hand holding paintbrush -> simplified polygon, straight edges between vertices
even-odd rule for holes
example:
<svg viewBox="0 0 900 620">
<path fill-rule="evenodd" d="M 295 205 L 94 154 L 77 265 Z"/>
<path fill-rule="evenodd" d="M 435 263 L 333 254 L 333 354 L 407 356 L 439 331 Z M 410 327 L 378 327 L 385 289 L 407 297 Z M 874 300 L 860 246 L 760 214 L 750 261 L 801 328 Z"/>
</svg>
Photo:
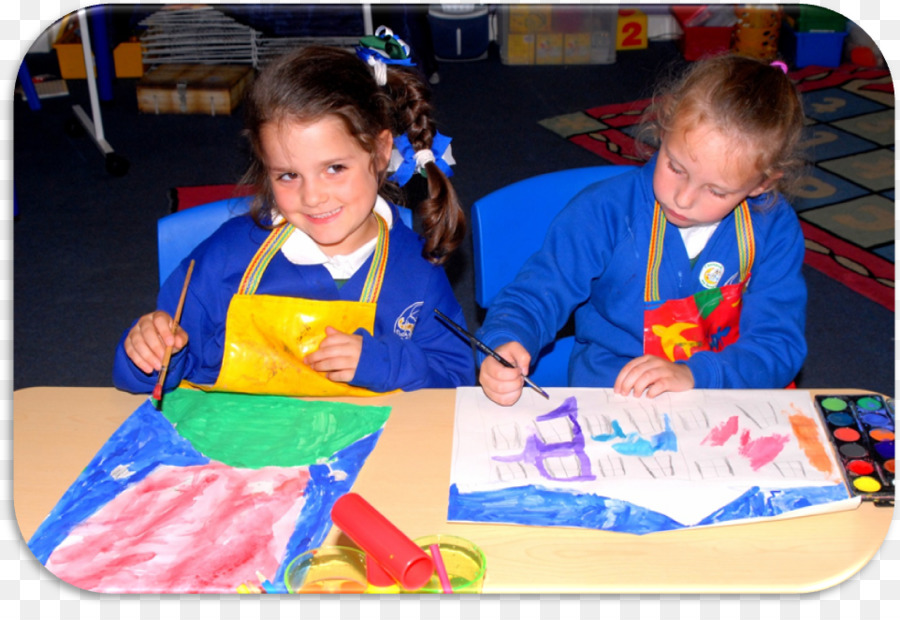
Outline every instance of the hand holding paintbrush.
<svg viewBox="0 0 900 620">
<path fill-rule="evenodd" d="M 173 345 L 169 344 L 166 348 L 156 385 L 153 391 L 152 397 L 156 404 L 157 408 L 161 407 L 162 392 L 166 376 L 173 351 Z M 187 270 L 182 290 L 172 324 L 171 328 L 173 335 L 177 333 L 189 283 L 194 266 L 194 260 L 191 260 Z"/>
<path fill-rule="evenodd" d="M 461 326 L 453 321 L 438 309 L 435 309 L 435 314 L 448 325 L 470 340 L 473 346 L 494 359 L 506 368 L 517 368 L 514 364 L 503 357 Z M 522 376 L 523 382 L 545 398 L 549 399 L 549 395 L 523 373 Z"/>
</svg>

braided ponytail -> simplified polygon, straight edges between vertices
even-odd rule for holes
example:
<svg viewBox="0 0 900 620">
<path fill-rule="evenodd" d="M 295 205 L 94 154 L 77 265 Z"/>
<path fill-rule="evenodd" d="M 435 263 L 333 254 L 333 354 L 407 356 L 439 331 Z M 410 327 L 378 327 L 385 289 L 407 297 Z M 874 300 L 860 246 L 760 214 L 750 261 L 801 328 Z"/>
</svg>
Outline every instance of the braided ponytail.
<svg viewBox="0 0 900 620">
<path fill-rule="evenodd" d="M 442 264 L 453 251 L 458 248 L 465 236 L 467 228 L 465 216 L 455 191 L 447 176 L 436 163 L 432 155 L 423 166 L 427 182 L 428 195 L 415 207 L 421 219 L 425 244 L 422 255 L 433 264 Z M 386 90 L 394 104 L 393 135 L 405 135 L 416 153 L 430 152 L 437 132 L 432 116 L 433 108 L 430 102 L 430 91 L 424 80 L 412 70 L 388 65 Z"/>
</svg>

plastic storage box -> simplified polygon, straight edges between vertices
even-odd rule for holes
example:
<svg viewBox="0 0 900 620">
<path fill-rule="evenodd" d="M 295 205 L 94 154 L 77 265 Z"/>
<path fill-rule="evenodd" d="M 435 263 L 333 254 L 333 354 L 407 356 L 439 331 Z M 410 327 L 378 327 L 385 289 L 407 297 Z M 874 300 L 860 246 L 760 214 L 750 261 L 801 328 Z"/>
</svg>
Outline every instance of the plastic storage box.
<svg viewBox="0 0 900 620">
<path fill-rule="evenodd" d="M 818 31 L 837 32 L 844 31 L 846 27 L 847 18 L 840 14 L 830 9 L 814 6 L 799 6 L 795 10 L 791 9 L 790 13 L 795 16 L 795 23 L 792 25 L 797 32 L 811 32 Z"/>
<path fill-rule="evenodd" d="M 440 61 L 458 61 L 477 60 L 486 58 L 490 41 L 489 12 L 485 6 L 464 11 L 449 11 L 438 8 L 428 8 L 428 19 L 431 31 L 435 58 Z"/>
<path fill-rule="evenodd" d="M 696 22 L 691 18 L 696 18 L 698 7 L 694 6 L 671 7 L 671 11 L 682 30 L 683 34 L 678 43 L 679 48 L 685 60 L 692 61 L 730 51 L 732 40 L 734 25 L 725 26 L 689 25 Z M 717 7 L 732 11 L 731 7 Z"/>
<path fill-rule="evenodd" d="M 814 65 L 829 68 L 839 67 L 842 61 L 844 39 L 849 34 L 845 31 L 835 32 L 797 32 L 786 23 L 782 28 L 783 50 L 786 56 L 792 59 L 792 64 L 798 68 Z"/>
<path fill-rule="evenodd" d="M 617 6 L 583 6 L 512 5 L 499 7 L 499 36 L 501 59 L 504 64 L 516 65 L 583 64 L 608 64 L 615 61 Z"/>
</svg>

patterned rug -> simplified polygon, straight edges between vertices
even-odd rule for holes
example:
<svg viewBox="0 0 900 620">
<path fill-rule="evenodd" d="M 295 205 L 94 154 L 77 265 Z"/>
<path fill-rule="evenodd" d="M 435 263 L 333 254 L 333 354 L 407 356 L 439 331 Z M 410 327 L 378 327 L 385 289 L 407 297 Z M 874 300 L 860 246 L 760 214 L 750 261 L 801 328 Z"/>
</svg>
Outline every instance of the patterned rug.
<svg viewBox="0 0 900 620">
<path fill-rule="evenodd" d="M 894 91 L 890 73 L 886 70 L 844 65 L 838 68 L 807 67 L 790 74 L 802 94 L 808 122 L 805 145 L 812 166 L 793 202 L 806 238 L 806 263 L 892 311 L 894 306 Z M 538 121 L 542 126 L 614 164 L 634 164 L 642 161 L 636 153 L 632 136 L 650 99 L 606 105 Z"/>
</svg>

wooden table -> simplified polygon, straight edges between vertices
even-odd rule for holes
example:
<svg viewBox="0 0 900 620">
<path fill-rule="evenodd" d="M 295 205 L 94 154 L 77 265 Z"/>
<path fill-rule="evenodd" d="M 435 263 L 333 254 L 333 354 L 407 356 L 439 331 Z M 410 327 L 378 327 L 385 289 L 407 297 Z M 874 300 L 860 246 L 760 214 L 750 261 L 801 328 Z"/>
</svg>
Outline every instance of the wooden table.
<svg viewBox="0 0 900 620">
<path fill-rule="evenodd" d="M 574 528 L 446 522 L 455 400 L 454 390 L 424 390 L 353 401 L 393 407 L 381 438 L 362 469 L 353 488 L 412 538 L 435 533 L 458 535 L 472 540 L 484 550 L 488 562 L 484 593 L 772 593 L 817 591 L 839 584 L 859 571 L 875 554 L 886 537 L 894 511 L 865 502 L 856 510 L 782 520 L 636 535 Z M 26 542 L 73 481 L 122 422 L 147 398 L 107 388 L 70 388 L 38 387 L 14 391 L 14 506 L 21 531 Z M 332 529 L 326 543 L 348 542 L 341 532 Z"/>
</svg>

